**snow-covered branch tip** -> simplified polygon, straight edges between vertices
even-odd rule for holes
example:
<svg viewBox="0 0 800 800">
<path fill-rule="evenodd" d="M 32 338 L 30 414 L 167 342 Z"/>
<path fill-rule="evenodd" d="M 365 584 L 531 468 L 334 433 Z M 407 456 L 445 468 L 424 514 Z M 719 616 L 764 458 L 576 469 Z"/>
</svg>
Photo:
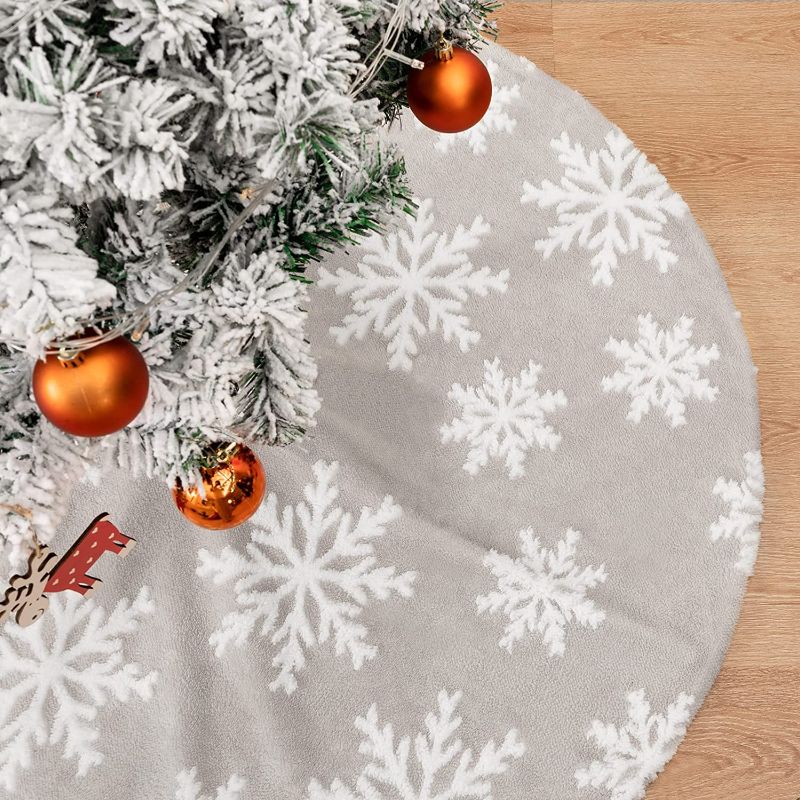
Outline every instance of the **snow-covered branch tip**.
<svg viewBox="0 0 800 800">
<path fill-rule="evenodd" d="M 405 100 L 397 66 L 387 62 L 356 97 L 350 91 L 374 47 L 394 25 L 393 47 L 400 52 L 420 52 L 438 29 L 447 28 L 457 41 L 472 46 L 485 25 L 487 9 L 482 0 L 412 0 L 399 6 L 371 0 L 361 3 L 314 0 L 295 5 L 213 0 L 36 0 L 0 0 L 0 32 L 5 68 L 0 104 L 0 336 L 5 344 L 0 350 L 0 505 L 19 501 L 30 513 L 33 523 L 0 511 L 0 544 L 20 554 L 34 527 L 45 541 L 57 525 L 72 485 L 102 464 L 115 463 L 137 475 L 192 478 L 209 443 L 245 438 L 252 444 L 283 444 L 299 438 L 314 424 L 316 367 L 304 330 L 309 299 L 303 284 L 306 266 L 330 248 L 376 230 L 390 208 L 408 203 L 401 154 L 381 142 L 375 128 Z M 109 335 L 131 327 L 154 296 L 163 302 L 150 309 L 140 346 L 152 375 L 148 406 L 128 428 L 99 442 L 70 440 L 53 429 L 29 402 L 30 370 L 51 343 L 82 333 L 96 320 Z M 221 248 L 220 256 L 201 281 L 180 285 L 204 256 Z M 233 223 L 256 192 L 252 215 L 233 231 Z M 456 320 L 452 333 L 462 347 L 469 332 Z"/>
</svg>

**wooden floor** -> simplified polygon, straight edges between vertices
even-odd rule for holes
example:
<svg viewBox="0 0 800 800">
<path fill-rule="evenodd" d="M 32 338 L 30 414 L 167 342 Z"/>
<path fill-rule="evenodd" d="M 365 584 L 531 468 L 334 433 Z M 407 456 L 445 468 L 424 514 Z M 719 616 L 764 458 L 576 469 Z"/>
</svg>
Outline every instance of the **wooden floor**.
<svg viewBox="0 0 800 800">
<path fill-rule="evenodd" d="M 617 2 L 510 2 L 499 12 L 500 42 L 586 96 L 644 150 L 686 200 L 717 254 L 744 322 L 758 368 L 767 492 L 761 546 L 755 575 L 751 578 L 737 631 L 720 676 L 676 755 L 647 793 L 648 800 L 782 800 L 800 799 L 800 357 L 800 2 Z"/>
</svg>

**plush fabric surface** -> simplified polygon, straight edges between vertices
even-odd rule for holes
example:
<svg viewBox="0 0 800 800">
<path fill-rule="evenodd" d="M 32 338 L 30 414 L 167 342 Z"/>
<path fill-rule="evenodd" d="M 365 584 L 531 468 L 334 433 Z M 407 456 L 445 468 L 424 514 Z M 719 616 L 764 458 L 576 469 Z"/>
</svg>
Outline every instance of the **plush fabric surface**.
<svg viewBox="0 0 800 800">
<path fill-rule="evenodd" d="M 218 798 L 225 800 L 502 800 L 636 799 L 673 753 L 720 667 L 756 555 L 762 489 L 755 373 L 742 329 L 715 259 L 682 200 L 626 137 L 580 97 L 518 57 L 492 45 L 484 51 L 494 79 L 494 101 L 484 121 L 463 135 L 440 137 L 407 118 L 395 130 L 405 149 L 419 216 L 398 219 L 385 233 L 328 259 L 317 273 L 309 324 L 323 402 L 317 426 L 300 445 L 262 452 L 270 495 L 252 524 L 221 534 L 193 529 L 174 509 L 167 487 L 108 474 L 100 491 L 82 486 L 53 549 L 62 549 L 103 510 L 139 545 L 124 562 L 108 555 L 94 572 L 105 581 L 92 599 L 54 594 L 48 616 L 26 630 L 8 622 L 0 634 L 0 797 L 144 800 Z"/>
</svg>

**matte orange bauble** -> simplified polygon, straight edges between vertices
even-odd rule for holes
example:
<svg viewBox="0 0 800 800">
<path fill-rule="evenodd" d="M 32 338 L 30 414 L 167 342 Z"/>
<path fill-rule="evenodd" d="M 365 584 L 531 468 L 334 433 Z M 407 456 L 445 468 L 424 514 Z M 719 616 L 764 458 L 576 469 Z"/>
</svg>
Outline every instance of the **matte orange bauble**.
<svg viewBox="0 0 800 800">
<path fill-rule="evenodd" d="M 442 133 L 456 133 L 467 129 L 479 122 L 489 107 L 492 96 L 492 85 L 489 73 L 482 61 L 470 52 L 441 39 L 436 47 L 425 53 L 422 59 L 425 66 L 422 70 L 410 69 L 407 85 L 408 102 L 413 114 L 427 127 Z"/>
<path fill-rule="evenodd" d="M 252 516 L 262 502 L 266 488 L 266 480 L 263 467 L 253 452 L 244 445 L 237 445 L 233 451 L 221 457 L 216 465 L 200 469 L 203 491 L 196 485 L 184 487 L 180 479 L 176 481 L 173 491 L 173 498 L 180 512 L 192 523 L 203 528 L 215 530 L 227 529 L 240 525 Z"/>
<path fill-rule="evenodd" d="M 117 337 L 91 348 L 80 351 L 72 358 L 63 361 L 56 355 L 48 355 L 45 360 L 38 360 L 33 370 L 32 383 L 35 400 L 43 415 L 58 428 L 73 435 L 85 437 L 104 436 L 123 428 L 139 414 L 147 399 L 149 384 L 148 368 L 137 347 L 124 337 Z"/>
</svg>

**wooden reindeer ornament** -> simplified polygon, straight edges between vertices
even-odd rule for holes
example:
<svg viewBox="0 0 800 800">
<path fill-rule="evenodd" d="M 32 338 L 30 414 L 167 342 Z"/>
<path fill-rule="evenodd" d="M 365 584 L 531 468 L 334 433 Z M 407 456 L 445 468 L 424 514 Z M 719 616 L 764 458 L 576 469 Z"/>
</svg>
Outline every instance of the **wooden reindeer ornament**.
<svg viewBox="0 0 800 800">
<path fill-rule="evenodd" d="M 122 533 L 107 518 L 107 512 L 96 517 L 61 559 L 46 546 L 38 543 L 28 560 L 28 569 L 24 574 L 13 576 L 0 604 L 0 624 L 12 614 L 20 626 L 28 626 L 40 618 L 50 605 L 46 594 L 70 590 L 85 596 L 91 593 L 101 581 L 89 575 L 87 571 L 104 552 L 112 552 L 124 558 L 133 547 L 136 540 Z"/>
</svg>

